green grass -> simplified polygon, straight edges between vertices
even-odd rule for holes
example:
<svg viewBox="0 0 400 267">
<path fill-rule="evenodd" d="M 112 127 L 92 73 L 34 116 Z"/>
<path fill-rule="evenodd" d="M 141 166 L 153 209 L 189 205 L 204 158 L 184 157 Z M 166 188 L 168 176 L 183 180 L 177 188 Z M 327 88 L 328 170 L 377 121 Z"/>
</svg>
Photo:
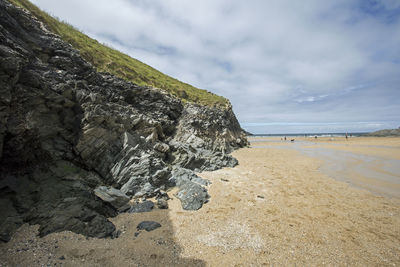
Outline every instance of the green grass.
<svg viewBox="0 0 400 267">
<path fill-rule="evenodd" d="M 12 3 L 29 11 L 47 26 L 49 30 L 59 35 L 65 41 L 69 43 L 76 49 L 80 51 L 81 56 L 93 65 L 98 71 L 111 73 L 121 78 L 143 86 L 150 86 L 163 89 L 181 99 L 185 102 L 190 102 L 202 105 L 224 107 L 228 105 L 229 101 L 223 97 L 214 94 L 205 90 L 197 88 L 193 86 L 168 76 L 153 68 L 129 56 L 107 46 L 102 44 L 82 33 L 67 23 L 62 22 L 43 11 L 27 0 L 8 0 Z"/>
</svg>

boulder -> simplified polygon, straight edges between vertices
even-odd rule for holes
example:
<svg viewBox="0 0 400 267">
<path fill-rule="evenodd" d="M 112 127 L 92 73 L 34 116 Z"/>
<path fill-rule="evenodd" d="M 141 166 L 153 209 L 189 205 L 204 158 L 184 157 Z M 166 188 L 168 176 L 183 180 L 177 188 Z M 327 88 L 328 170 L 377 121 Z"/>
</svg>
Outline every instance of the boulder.
<svg viewBox="0 0 400 267">
<path fill-rule="evenodd" d="M 204 203 L 208 202 L 209 195 L 208 194 L 206 189 L 200 185 L 196 183 L 192 182 L 188 182 L 181 186 L 179 192 L 178 190 L 177 197 L 180 199 L 181 203 L 183 209 L 188 210 L 196 210 L 200 209 L 203 205 Z"/>
</svg>

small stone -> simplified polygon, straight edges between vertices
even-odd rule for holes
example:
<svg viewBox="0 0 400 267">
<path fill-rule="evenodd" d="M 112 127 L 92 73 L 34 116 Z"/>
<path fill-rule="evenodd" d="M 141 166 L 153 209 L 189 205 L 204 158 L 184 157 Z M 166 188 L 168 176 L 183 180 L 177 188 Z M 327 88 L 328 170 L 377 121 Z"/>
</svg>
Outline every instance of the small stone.
<svg viewBox="0 0 400 267">
<path fill-rule="evenodd" d="M 160 209 L 168 209 L 168 203 L 165 199 L 161 198 L 157 200 L 157 207 Z"/>
<path fill-rule="evenodd" d="M 117 231 L 114 231 L 111 237 L 114 239 L 114 238 L 118 238 L 120 236 L 121 232 L 120 230 L 115 230 Z"/>
<path fill-rule="evenodd" d="M 229 180 L 227 179 L 221 178 L 221 181 L 225 182 L 229 182 Z"/>
<path fill-rule="evenodd" d="M 140 223 L 139 223 L 137 227 L 138 230 L 146 230 L 147 232 L 152 231 L 162 226 L 161 225 L 161 224 L 157 222 L 153 221 L 144 221 Z"/>
<path fill-rule="evenodd" d="M 258 198 L 264 199 L 264 196 L 260 195 L 257 195 L 257 199 Z"/>
<path fill-rule="evenodd" d="M 65 257 L 62 255 L 62 256 L 58 258 L 61 260 L 65 260 Z"/>
</svg>

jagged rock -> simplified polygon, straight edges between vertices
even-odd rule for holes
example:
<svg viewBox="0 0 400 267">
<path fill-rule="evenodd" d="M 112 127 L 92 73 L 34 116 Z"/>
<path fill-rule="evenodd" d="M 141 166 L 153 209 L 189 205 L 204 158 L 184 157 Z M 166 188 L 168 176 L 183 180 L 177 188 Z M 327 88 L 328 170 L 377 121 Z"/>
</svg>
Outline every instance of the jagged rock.
<svg viewBox="0 0 400 267">
<path fill-rule="evenodd" d="M 127 212 L 131 207 L 132 206 L 128 203 L 127 203 L 116 210 L 120 213 L 122 213 Z"/>
<path fill-rule="evenodd" d="M 238 162 L 227 153 L 248 143 L 230 107 L 208 107 L 182 102 L 178 99 L 158 89 L 138 86 L 107 73 L 100 73 L 80 56 L 79 52 L 50 32 L 36 19 L 28 13 L 4 0 L 0 0 L 0 199 L 0 235 L 2 240 L 7 240 L 22 223 L 40 224 L 40 236 L 56 231 L 69 230 L 86 235 L 100 237 L 113 236 L 116 227 L 106 218 L 118 215 L 117 208 L 121 203 L 111 205 L 96 197 L 94 190 L 101 185 L 112 186 L 128 196 L 143 197 L 158 196 L 158 189 L 172 187 L 171 169 L 175 167 L 187 168 L 195 171 L 212 170 L 226 166 L 234 166 Z M 201 207 L 207 194 L 204 188 L 196 183 L 207 184 L 190 174 L 190 182 L 183 192 L 189 193 L 185 198 L 185 207 L 194 208 Z M 200 192 L 201 198 L 191 192 Z"/>
<path fill-rule="evenodd" d="M 206 189 L 198 184 L 197 184 L 193 182 L 188 182 L 181 186 L 179 192 L 178 190 L 177 197 L 180 199 L 181 203 L 183 209 L 188 210 L 196 210 L 200 209 L 203 205 L 205 203 L 208 201 L 209 196 Z"/>
<path fill-rule="evenodd" d="M 153 193 L 155 189 L 155 187 L 148 182 L 141 186 L 136 184 L 141 181 L 140 180 L 138 181 L 137 177 L 132 177 L 121 189 L 122 191 L 126 191 L 127 193 L 131 193 L 135 192 L 133 191 L 136 187 L 139 191 L 133 196 L 136 198 L 144 197 L 145 196 L 149 197 L 153 196 Z"/>
<path fill-rule="evenodd" d="M 154 149 L 160 152 L 164 153 L 168 152 L 170 148 L 169 147 L 167 144 L 163 143 L 157 143 L 154 145 Z"/>
<path fill-rule="evenodd" d="M 233 167 L 237 165 L 237 160 L 231 156 L 223 152 L 205 149 L 203 148 L 196 148 L 190 145 L 174 141 L 173 140 L 170 144 L 172 148 L 172 155 L 174 159 L 173 163 L 174 165 L 193 170 L 197 172 L 206 171 L 210 171 L 218 169 L 222 166 Z"/>
<path fill-rule="evenodd" d="M 148 232 L 152 231 L 162 226 L 161 225 L 161 224 L 157 222 L 153 221 L 143 221 L 137 225 L 137 230 L 146 230 Z"/>
<path fill-rule="evenodd" d="M 125 205 L 130 199 L 128 196 L 119 190 L 112 187 L 100 186 L 94 190 L 95 195 L 102 199 L 104 201 L 110 203 L 113 207 L 117 209 Z"/>
<path fill-rule="evenodd" d="M 201 178 L 195 174 L 195 172 L 191 170 L 178 167 L 176 169 L 175 167 L 171 174 L 170 183 L 171 183 L 179 187 L 180 187 L 189 182 L 193 182 L 206 186 L 212 183 L 208 180 Z"/>
<path fill-rule="evenodd" d="M 154 207 L 154 203 L 151 201 L 143 201 L 145 202 L 135 204 L 130 208 L 129 213 L 133 213 L 150 212 Z"/>
<path fill-rule="evenodd" d="M 240 127 L 238 122 L 230 107 L 226 109 L 211 108 L 197 105 L 189 105 L 183 112 L 177 128 L 177 132 L 174 140 L 179 143 L 188 144 L 197 149 L 201 148 L 213 151 L 219 151 L 227 154 L 236 148 L 246 146 L 248 142 L 243 131 Z"/>
<path fill-rule="evenodd" d="M 154 192 L 156 196 L 155 198 L 158 200 L 158 199 L 162 199 L 169 200 L 170 198 L 167 192 L 163 191 L 159 189 L 156 189 Z"/>
</svg>

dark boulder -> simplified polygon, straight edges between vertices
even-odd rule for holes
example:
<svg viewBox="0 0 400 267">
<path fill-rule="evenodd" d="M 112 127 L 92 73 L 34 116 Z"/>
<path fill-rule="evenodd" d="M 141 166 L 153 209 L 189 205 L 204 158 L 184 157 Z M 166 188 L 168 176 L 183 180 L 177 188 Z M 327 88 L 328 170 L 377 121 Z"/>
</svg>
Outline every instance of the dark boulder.
<svg viewBox="0 0 400 267">
<path fill-rule="evenodd" d="M 192 182 L 188 182 L 181 186 L 179 192 L 178 190 L 177 197 L 180 199 L 181 203 L 183 209 L 188 210 L 196 210 L 200 209 L 203 205 L 204 203 L 208 202 L 209 195 L 208 194 L 206 189 L 200 185 Z"/>
<path fill-rule="evenodd" d="M 137 225 L 137 230 L 147 230 L 145 231 L 149 232 L 161 227 L 161 224 L 157 222 L 153 221 L 143 221 Z"/>
</svg>

